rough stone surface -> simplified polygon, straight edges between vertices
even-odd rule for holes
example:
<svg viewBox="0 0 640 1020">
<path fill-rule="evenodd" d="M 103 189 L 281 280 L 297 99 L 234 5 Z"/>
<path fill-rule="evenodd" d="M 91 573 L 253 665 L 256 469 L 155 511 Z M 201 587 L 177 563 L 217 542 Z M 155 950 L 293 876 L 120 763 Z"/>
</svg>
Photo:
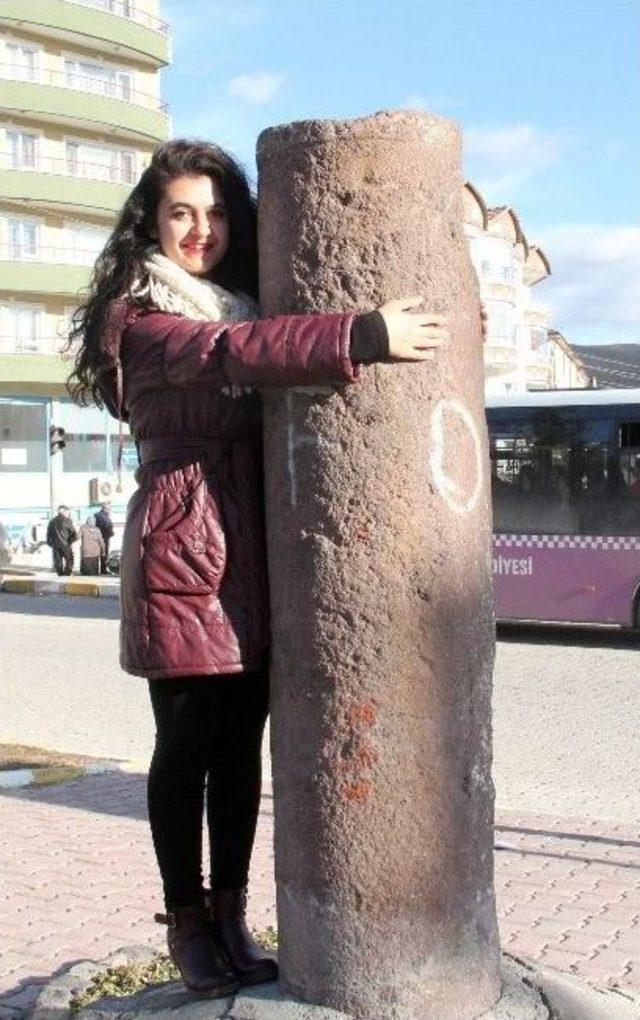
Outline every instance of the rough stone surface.
<svg viewBox="0 0 640 1020">
<path fill-rule="evenodd" d="M 275 983 L 246 989 L 233 997 L 217 999 L 194 995 L 177 983 L 165 983 L 150 987 L 134 995 L 120 998 L 105 998 L 73 1015 L 73 1020 L 128 1020 L 148 1018 L 152 1020 L 311 1020 L 355 1020 L 352 1016 L 328 1008 L 300 1002 L 280 991 Z M 572 976 L 548 969 L 538 969 L 518 959 L 504 955 L 502 959 L 502 983 L 499 1001 L 477 1020 L 637 1020 L 640 1016 L 640 998 L 612 989 L 593 989 Z M 72 1020 L 68 1006 L 72 991 L 84 990 L 94 972 L 113 964 L 108 960 L 89 968 L 82 964 L 55 978 L 43 992 L 30 1020 Z"/>
<path fill-rule="evenodd" d="M 258 140 L 261 302 L 264 313 L 373 309 L 389 298 L 425 294 L 425 309 L 448 315 L 453 338 L 448 349 L 426 364 L 366 367 L 357 386 L 271 393 L 266 401 L 265 436 L 273 640 L 272 748 L 274 769 L 276 873 L 283 987 L 295 996 L 372 1020 L 467 1020 L 491 1006 L 499 995 L 499 955 L 493 892 L 490 694 L 493 653 L 489 546 L 490 538 L 479 297 L 461 226 L 460 135 L 453 123 L 418 113 L 394 113 L 348 122 L 304 122 L 268 130 Z"/>
</svg>

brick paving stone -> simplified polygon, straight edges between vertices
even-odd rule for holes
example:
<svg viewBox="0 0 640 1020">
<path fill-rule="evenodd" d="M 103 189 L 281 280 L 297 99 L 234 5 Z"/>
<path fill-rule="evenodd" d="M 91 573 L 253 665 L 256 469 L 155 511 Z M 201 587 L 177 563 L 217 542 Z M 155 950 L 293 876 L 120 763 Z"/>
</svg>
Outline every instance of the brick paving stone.
<svg viewBox="0 0 640 1020">
<path fill-rule="evenodd" d="M 161 893 L 146 817 L 145 776 L 112 773 L 51 787 L 7 792 L 0 796 L 0 872 L 4 878 L 0 897 L 0 981 L 0 1020 L 16 1020 L 28 1005 L 30 994 L 37 994 L 38 981 L 80 959 L 101 958 L 123 945 L 140 944 L 163 947 L 165 931 L 153 922 L 153 912 L 161 908 Z M 532 957 L 595 982 L 612 982 L 640 991 L 640 834 L 636 827 L 612 825 L 598 821 L 503 812 L 498 815 L 497 840 L 516 849 L 497 850 L 495 860 L 496 895 L 502 941 L 516 954 Z M 275 888 L 273 876 L 273 806 L 270 787 L 266 787 L 260 813 L 248 904 L 249 923 L 257 929 L 275 925 Z"/>
</svg>

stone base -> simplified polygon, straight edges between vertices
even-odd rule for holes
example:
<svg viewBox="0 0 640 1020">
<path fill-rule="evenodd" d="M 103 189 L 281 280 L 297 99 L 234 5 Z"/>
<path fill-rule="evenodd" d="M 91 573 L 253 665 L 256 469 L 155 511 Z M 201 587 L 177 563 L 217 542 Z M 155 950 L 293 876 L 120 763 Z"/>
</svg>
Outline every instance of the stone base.
<svg viewBox="0 0 640 1020">
<path fill-rule="evenodd" d="M 31 1020 L 130 1020 L 134 1017 L 144 1020 L 296 1020 L 356 1020 L 350 1016 L 326 1007 L 299 1002 L 281 994 L 276 983 L 257 986 L 223 999 L 211 999 L 188 992 L 180 983 L 168 983 L 152 986 L 132 996 L 120 998 L 104 998 L 73 1015 L 68 1008 L 72 994 L 84 991 L 96 973 L 127 962 L 146 962 L 153 954 L 151 950 L 136 947 L 119 951 L 100 963 L 87 962 L 79 964 L 51 981 L 41 993 L 31 1014 Z M 546 968 L 503 954 L 503 988 L 500 1000 L 492 1009 L 478 1016 L 475 1020 L 640 1020 L 640 997 L 614 989 L 596 989 L 568 974 Z M 382 1016 L 359 1020 L 391 1020 Z"/>
</svg>

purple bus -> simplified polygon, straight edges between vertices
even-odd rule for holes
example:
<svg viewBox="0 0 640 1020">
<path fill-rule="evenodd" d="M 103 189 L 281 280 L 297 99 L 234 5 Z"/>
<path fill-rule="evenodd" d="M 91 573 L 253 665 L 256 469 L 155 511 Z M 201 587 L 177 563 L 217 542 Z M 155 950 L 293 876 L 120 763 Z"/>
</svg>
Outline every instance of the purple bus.
<svg viewBox="0 0 640 1020">
<path fill-rule="evenodd" d="M 640 390 L 577 390 L 536 392 L 516 397 L 496 396 L 487 397 L 487 417 L 490 441 L 492 494 L 494 521 L 493 568 L 497 619 L 588 623 L 640 627 Z"/>
</svg>

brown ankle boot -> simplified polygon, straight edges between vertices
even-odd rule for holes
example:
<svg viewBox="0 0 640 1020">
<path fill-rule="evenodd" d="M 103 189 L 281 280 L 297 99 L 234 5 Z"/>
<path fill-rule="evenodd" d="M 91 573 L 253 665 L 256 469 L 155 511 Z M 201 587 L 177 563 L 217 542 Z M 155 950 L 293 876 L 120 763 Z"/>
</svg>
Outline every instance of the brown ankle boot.
<svg viewBox="0 0 640 1020">
<path fill-rule="evenodd" d="M 213 890 L 207 896 L 213 933 L 224 950 L 238 978 L 243 985 L 250 985 L 275 980 L 278 975 L 277 963 L 273 955 L 261 947 L 251 936 L 246 921 L 246 888 L 235 890 Z"/>
<path fill-rule="evenodd" d="M 206 992 L 213 997 L 223 997 L 235 993 L 239 987 L 239 982 L 211 934 L 209 918 L 203 905 L 194 905 L 155 915 L 155 920 L 168 925 L 167 940 L 169 955 L 179 971 L 182 979 L 188 989 L 198 992 Z"/>
</svg>

